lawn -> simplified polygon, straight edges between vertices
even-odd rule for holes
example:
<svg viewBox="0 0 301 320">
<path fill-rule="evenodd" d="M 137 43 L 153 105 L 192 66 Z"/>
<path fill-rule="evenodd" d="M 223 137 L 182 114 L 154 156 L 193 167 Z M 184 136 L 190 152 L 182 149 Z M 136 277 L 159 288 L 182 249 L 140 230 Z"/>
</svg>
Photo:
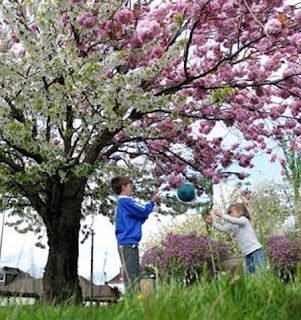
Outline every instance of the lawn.
<svg viewBox="0 0 301 320">
<path fill-rule="evenodd" d="M 216 280 L 202 280 L 191 286 L 184 286 L 176 282 L 161 284 L 156 293 L 143 300 L 125 299 L 115 305 L 98 307 L 62 306 L 45 306 L 41 305 L 29 306 L 13 306 L 0 308 L 0 320 L 38 320 L 42 319 L 53 320 L 89 320 L 96 319 L 111 320 L 115 319 L 126 320 L 199 320 L 221 319 L 225 320 L 248 319 L 287 319 L 292 320 L 301 318 L 301 282 L 299 277 L 293 282 L 284 284 L 273 275 L 267 273 L 266 275 L 247 277 L 243 275 L 238 276 L 222 275 Z"/>
</svg>

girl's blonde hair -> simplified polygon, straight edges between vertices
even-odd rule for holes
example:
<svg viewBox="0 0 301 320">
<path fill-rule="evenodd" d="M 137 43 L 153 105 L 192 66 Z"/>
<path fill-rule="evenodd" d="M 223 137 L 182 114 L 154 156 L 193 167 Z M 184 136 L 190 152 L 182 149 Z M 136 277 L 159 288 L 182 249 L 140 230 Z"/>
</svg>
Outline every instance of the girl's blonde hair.
<svg viewBox="0 0 301 320">
<path fill-rule="evenodd" d="M 235 210 L 240 213 L 241 213 L 241 216 L 244 216 L 251 221 L 251 217 L 249 212 L 245 205 L 242 203 L 238 203 L 230 205 L 227 211 L 228 215 L 229 214 L 234 210 Z"/>
</svg>

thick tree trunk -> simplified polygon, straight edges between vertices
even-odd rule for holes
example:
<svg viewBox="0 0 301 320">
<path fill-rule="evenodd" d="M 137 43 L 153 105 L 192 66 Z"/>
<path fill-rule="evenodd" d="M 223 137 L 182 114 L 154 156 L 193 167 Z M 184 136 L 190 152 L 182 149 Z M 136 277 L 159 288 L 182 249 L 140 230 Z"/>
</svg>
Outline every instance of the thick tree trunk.
<svg viewBox="0 0 301 320">
<path fill-rule="evenodd" d="M 80 302 L 82 299 L 78 278 L 78 272 L 79 236 L 81 213 L 81 207 L 84 191 L 85 181 L 73 181 L 61 185 L 59 182 L 50 183 L 49 201 L 47 210 L 44 216 L 44 221 L 46 226 L 48 239 L 49 251 L 48 260 L 45 269 L 43 280 L 43 299 L 48 302 L 53 302 L 58 303 L 65 302 Z"/>
</svg>

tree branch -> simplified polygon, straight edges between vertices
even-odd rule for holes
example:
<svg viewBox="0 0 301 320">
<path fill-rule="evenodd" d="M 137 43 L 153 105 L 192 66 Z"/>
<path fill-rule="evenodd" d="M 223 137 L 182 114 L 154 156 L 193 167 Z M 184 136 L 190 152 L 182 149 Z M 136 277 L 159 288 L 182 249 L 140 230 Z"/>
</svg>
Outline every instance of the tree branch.
<svg viewBox="0 0 301 320">
<path fill-rule="evenodd" d="M 219 66 L 228 61 L 230 61 L 235 57 L 239 55 L 244 49 L 259 41 L 260 40 L 266 36 L 261 35 L 257 38 L 247 43 L 234 53 L 231 55 L 222 59 L 215 64 L 212 68 L 198 75 L 194 76 L 190 76 L 180 83 L 174 86 L 167 88 L 164 89 L 154 94 L 155 96 L 159 96 L 163 95 L 172 94 L 184 88 L 186 84 L 191 84 L 192 81 L 199 79 L 206 76 L 207 75 L 216 71 L 219 67 Z"/>
</svg>

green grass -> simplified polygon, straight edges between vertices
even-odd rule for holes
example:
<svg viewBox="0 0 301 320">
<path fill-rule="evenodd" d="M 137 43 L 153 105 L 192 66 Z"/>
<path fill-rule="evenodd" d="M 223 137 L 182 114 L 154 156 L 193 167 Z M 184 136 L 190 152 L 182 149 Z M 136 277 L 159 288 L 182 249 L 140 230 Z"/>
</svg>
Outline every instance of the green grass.
<svg viewBox="0 0 301 320">
<path fill-rule="evenodd" d="M 143 300 L 135 300 L 125 299 L 116 305 L 99 307 L 81 307 L 77 306 L 61 307 L 36 305 L 32 306 L 13 306 L 0 308 L 0 320 L 38 320 L 42 319 L 53 320 L 92 320 L 96 319 L 109 320 L 117 319 L 124 320 L 200 320 L 221 319 L 225 320 L 248 319 L 282 319 L 301 319 L 301 284 L 300 279 L 286 285 L 279 281 L 272 275 L 267 274 L 263 276 L 246 277 L 245 275 L 233 277 L 225 275 L 216 280 L 203 280 L 192 286 L 183 286 L 175 282 L 162 284 L 156 293 Z"/>
</svg>

